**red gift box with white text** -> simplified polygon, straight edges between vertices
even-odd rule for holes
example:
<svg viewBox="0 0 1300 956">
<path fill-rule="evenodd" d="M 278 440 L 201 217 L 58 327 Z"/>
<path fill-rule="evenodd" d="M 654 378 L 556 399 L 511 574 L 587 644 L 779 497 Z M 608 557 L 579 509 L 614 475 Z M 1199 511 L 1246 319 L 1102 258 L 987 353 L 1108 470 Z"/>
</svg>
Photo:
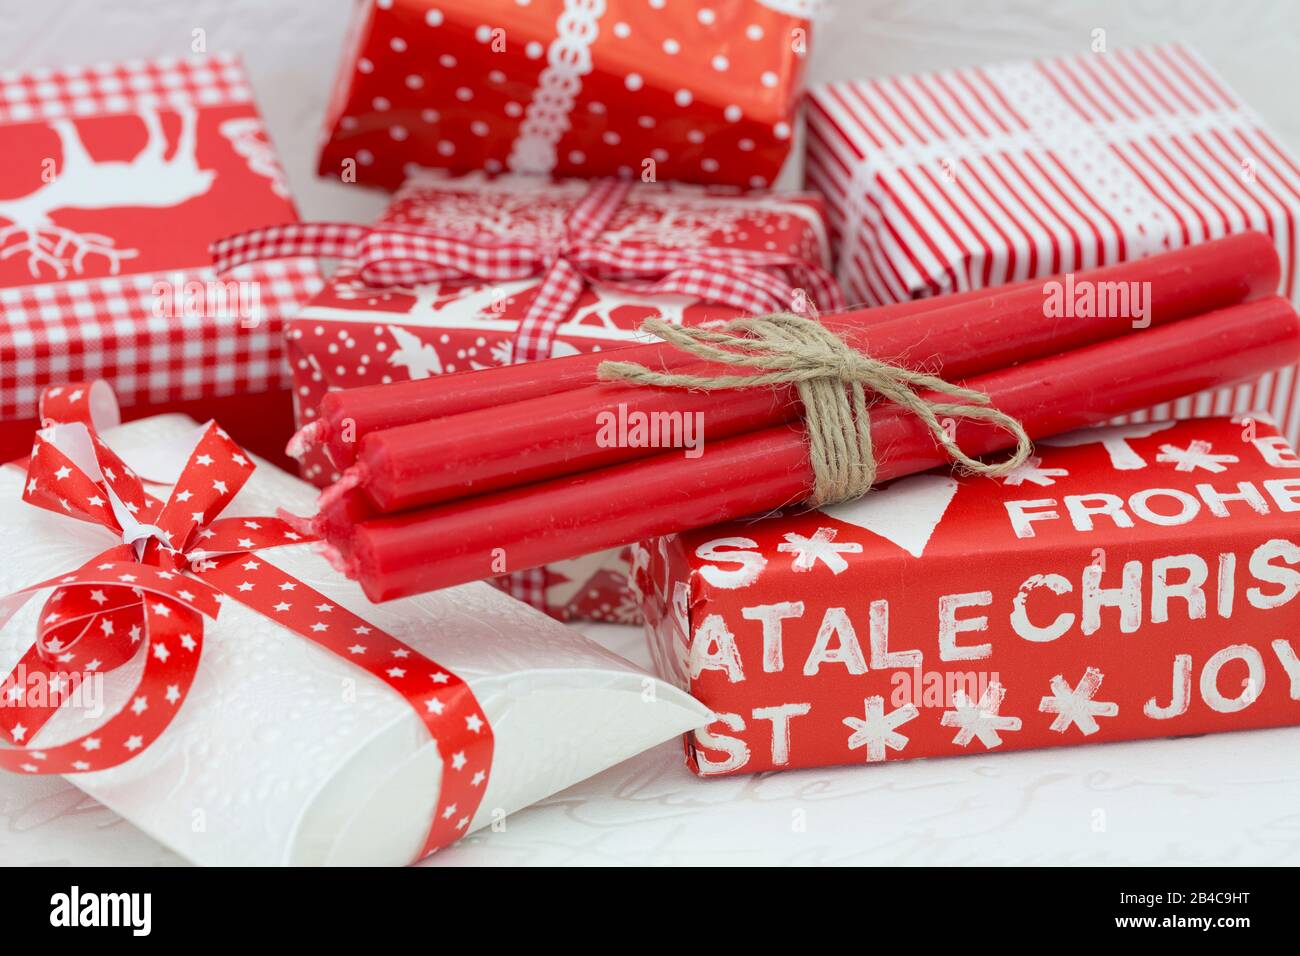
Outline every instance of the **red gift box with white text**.
<svg viewBox="0 0 1300 956">
<path fill-rule="evenodd" d="M 1003 63 L 917 75 L 831 83 L 809 90 L 806 183 L 826 195 L 837 253 L 837 271 L 848 301 L 874 305 L 1085 270 L 1247 230 L 1263 231 L 1275 240 L 1282 264 L 1280 293 L 1300 304 L 1296 220 L 1300 213 L 1300 162 L 1201 56 L 1179 44 L 1108 50 L 1102 37 L 1093 52 L 1028 62 Z M 1239 386 L 1204 392 L 1129 417 L 1136 421 L 1267 411 L 1293 443 L 1300 443 L 1300 369 L 1290 366 Z"/>
<path fill-rule="evenodd" d="M 287 326 L 286 343 L 294 380 L 294 395 L 299 425 L 311 423 L 324 392 L 506 365 L 514 361 L 522 321 L 543 283 L 543 276 L 500 282 L 455 281 L 408 287 L 366 286 L 353 263 L 344 262 L 318 297 Z M 829 265 L 829 246 L 820 200 L 812 195 L 738 191 L 720 187 L 636 183 L 598 236 L 600 242 L 621 250 L 730 250 L 787 257 L 822 267 Z M 562 239 L 573 208 L 592 189 L 588 181 L 474 174 L 457 177 L 429 170 L 413 176 L 396 195 L 379 223 L 423 228 L 487 243 L 506 239 L 543 244 Z M 570 313 L 548 335 L 551 358 L 635 344 L 639 327 L 648 317 L 685 325 L 738 316 L 743 310 L 678 294 L 636 292 L 620 286 L 588 281 Z M 511 593 L 561 619 L 580 618 L 634 624 L 639 618 L 636 602 L 626 588 L 626 548 L 549 565 L 528 588 L 512 587 Z M 300 464 L 303 476 L 321 486 L 339 478 L 340 473 L 318 447 L 307 451 Z"/>
<path fill-rule="evenodd" d="M 1212 418 L 1085 430 L 1042 441 L 1030 461 L 1003 479 L 955 478 L 936 472 L 900 479 L 853 502 L 806 512 L 720 525 L 650 542 L 634 550 L 633 565 L 656 667 L 714 711 L 715 722 L 687 738 L 688 763 L 700 775 L 953 755 L 1266 727 L 1300 722 L 1300 458 L 1265 420 Z"/>
<path fill-rule="evenodd" d="M 41 390 L 72 379 L 106 379 L 115 389 L 129 418 L 202 407 L 203 418 L 216 413 L 239 440 L 258 452 L 278 456 L 292 425 L 287 370 L 283 363 L 282 321 L 321 287 L 314 261 L 294 260 L 241 268 L 217 284 L 210 269 L 209 242 L 236 230 L 296 220 L 296 213 L 242 68 L 235 57 L 215 56 L 0 74 L 0 320 L 0 461 L 28 454 Z"/>
<path fill-rule="evenodd" d="M 318 171 L 324 175 L 396 189 L 414 165 L 463 171 L 480 170 L 596 177 L 617 175 L 763 188 L 772 184 L 789 152 L 815 0 L 731 0 L 703 5 L 675 0 L 364 0 L 357 7 L 328 114 Z"/>
</svg>

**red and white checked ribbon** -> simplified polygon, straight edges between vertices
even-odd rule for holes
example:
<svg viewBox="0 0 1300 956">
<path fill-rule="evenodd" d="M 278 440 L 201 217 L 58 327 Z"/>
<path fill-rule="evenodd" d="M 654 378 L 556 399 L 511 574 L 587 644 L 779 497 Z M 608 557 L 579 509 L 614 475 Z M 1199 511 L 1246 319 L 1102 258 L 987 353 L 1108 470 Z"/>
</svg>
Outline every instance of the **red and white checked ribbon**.
<svg viewBox="0 0 1300 956">
<path fill-rule="evenodd" d="M 262 228 L 221 239 L 211 246 L 217 273 L 254 261 L 303 256 L 342 258 L 357 263 L 360 280 L 371 286 L 410 286 L 441 281 L 503 282 L 541 276 L 541 285 L 515 333 L 514 361 L 529 361 L 550 357 L 555 330 L 572 312 L 587 283 L 598 282 L 642 295 L 677 294 L 755 314 L 802 308 L 807 300 L 826 312 L 843 307 L 834 277 L 820 265 L 788 254 L 721 247 L 684 250 L 647 247 L 622 247 L 599 239 L 633 184 L 620 179 L 597 180 L 567 218 L 565 236 L 559 242 L 535 242 L 506 238 L 467 238 L 413 225 L 384 224 L 369 226 L 328 223 L 295 223 Z"/>
<path fill-rule="evenodd" d="M 445 766 L 429 832 L 417 859 L 463 836 L 483 796 L 492 759 L 493 737 L 487 719 L 467 684 L 450 671 L 253 554 L 264 549 L 312 540 L 278 517 L 217 517 L 248 479 L 255 465 L 216 423 L 207 424 L 165 503 L 147 494 L 141 481 L 96 433 L 96 405 L 103 425 L 116 420 L 116 402 L 103 382 L 50 389 L 41 398 L 42 430 L 28 462 L 24 501 L 68 517 L 104 526 L 117 542 L 71 573 L 42 581 L 0 599 L 0 628 L 39 590 L 54 588 L 40 616 L 35 642 L 0 686 L 0 734 L 14 746 L 0 749 L 0 769 L 29 774 L 63 774 L 105 769 L 123 763 L 149 747 L 165 730 L 181 706 L 200 666 L 205 617 L 216 619 L 222 600 L 234 599 L 385 682 L 411 704 L 437 745 Z M 46 687 L 67 689 L 69 682 L 118 667 L 142 653 L 145 667 L 127 705 L 89 733 L 53 747 L 26 746 L 65 700 L 63 692 L 26 696 L 23 688 L 32 675 L 42 674 Z"/>
</svg>

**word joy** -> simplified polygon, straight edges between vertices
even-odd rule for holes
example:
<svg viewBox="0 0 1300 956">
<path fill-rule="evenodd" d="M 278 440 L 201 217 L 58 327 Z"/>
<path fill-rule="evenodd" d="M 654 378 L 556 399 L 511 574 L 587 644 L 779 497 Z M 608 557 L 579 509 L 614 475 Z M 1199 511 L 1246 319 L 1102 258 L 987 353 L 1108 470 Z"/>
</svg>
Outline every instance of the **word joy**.
<svg viewBox="0 0 1300 956">
<path fill-rule="evenodd" d="M 597 446 L 604 448 L 682 448 L 687 459 L 697 459 L 704 453 L 703 412 L 629 411 L 625 403 L 619 403 L 616 411 L 604 410 L 596 414 L 597 434 Z"/>
<path fill-rule="evenodd" d="M 151 894 L 147 892 L 139 893 L 82 893 L 77 885 L 73 885 L 68 893 L 56 893 L 51 898 L 50 925 L 56 927 L 130 927 L 134 936 L 148 936 L 151 931 Z"/>
<path fill-rule="evenodd" d="M 1076 280 L 1074 273 L 1066 273 L 1061 280 L 1052 279 L 1044 283 L 1042 291 L 1045 297 L 1043 313 L 1046 318 L 1088 318 L 1097 317 L 1130 318 L 1135 329 L 1145 329 L 1151 325 L 1150 306 L 1150 281 L 1106 281 L 1100 282 L 1084 279 Z"/>
</svg>

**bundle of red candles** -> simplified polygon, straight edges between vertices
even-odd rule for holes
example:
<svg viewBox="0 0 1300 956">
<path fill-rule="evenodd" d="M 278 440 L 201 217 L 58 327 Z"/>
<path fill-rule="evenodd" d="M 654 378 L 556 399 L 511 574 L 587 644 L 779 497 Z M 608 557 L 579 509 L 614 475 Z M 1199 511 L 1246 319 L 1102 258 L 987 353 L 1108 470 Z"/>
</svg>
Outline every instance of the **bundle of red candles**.
<svg viewBox="0 0 1300 956">
<path fill-rule="evenodd" d="M 808 498 L 813 482 L 797 393 L 792 386 L 701 391 L 601 382 L 596 369 L 609 357 L 687 374 L 735 373 L 659 343 L 625 349 L 328 394 L 301 441 L 323 443 L 344 477 L 325 492 L 313 523 L 342 567 L 376 602 L 429 591 L 712 523 L 770 511 Z M 1142 323 L 1100 307 L 1052 317 L 1045 309 L 1045 280 L 841 314 L 822 320 L 850 344 L 878 359 L 928 371 L 989 396 L 992 406 L 1020 421 L 1031 438 L 1047 436 L 1249 378 L 1300 359 L 1300 321 L 1288 301 L 1276 296 L 1280 267 L 1272 242 L 1260 233 L 1247 233 L 1077 275 L 1073 289 L 1126 290 L 1145 299 Z M 948 460 L 920 420 L 885 402 L 869 411 L 880 482 L 932 468 Z M 708 443 L 697 458 L 672 448 L 601 441 L 601 412 L 639 413 L 698 416 Z M 969 455 L 993 453 L 1015 441 L 1005 430 L 967 420 L 956 425 L 956 440 Z"/>
</svg>

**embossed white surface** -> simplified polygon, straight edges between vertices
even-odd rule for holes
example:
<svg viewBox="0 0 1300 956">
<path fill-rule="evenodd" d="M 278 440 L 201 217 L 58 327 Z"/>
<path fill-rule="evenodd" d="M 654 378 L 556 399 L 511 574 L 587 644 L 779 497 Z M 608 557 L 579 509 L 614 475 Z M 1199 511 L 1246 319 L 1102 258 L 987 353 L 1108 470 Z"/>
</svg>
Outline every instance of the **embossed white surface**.
<svg viewBox="0 0 1300 956">
<path fill-rule="evenodd" d="M 234 601 L 226 601 L 217 622 L 207 621 L 201 666 L 189 696 L 163 735 L 136 758 L 110 770 L 75 775 L 74 784 L 190 860 L 209 864 L 344 863 L 405 863 L 423 843 L 443 767 L 435 746 L 414 710 L 380 682 Z M 474 829 L 707 720 L 703 706 L 558 623 L 480 583 L 376 606 L 304 544 L 266 552 L 265 559 L 460 675 L 470 685 L 494 728 L 495 752 L 484 799 L 468 828 Z M 77 568 L 114 542 L 109 531 L 22 503 L 23 471 L 8 465 L 0 470 L 0 594 Z M 142 476 L 161 479 L 158 452 L 170 452 L 177 469 L 193 444 L 195 424 L 182 416 L 160 416 L 104 432 L 107 442 Z M 302 514 L 311 511 L 315 489 L 262 462 L 224 514 L 265 515 L 282 506 Z M 41 603 L 32 600 L 0 634 L 0 668 L 7 674 L 30 645 Z M 40 745 L 70 739 L 99 725 L 103 716 L 64 706 L 32 742 Z M 105 706 L 111 713 L 124 705 L 134 685 L 129 665 L 104 676 Z"/>
<path fill-rule="evenodd" d="M 483 829 L 420 865 L 817 864 L 1296 864 L 1300 858 L 1300 728 L 1177 739 L 804 771 L 700 780 L 685 770 L 678 741 L 668 742 L 506 818 L 503 830 Z M 62 780 L 0 779 L 0 863 L 179 864 L 183 861 Z M 639 629 L 595 624 L 585 630 L 602 644 L 645 664 Z"/>
<path fill-rule="evenodd" d="M 509 818 L 506 833 L 482 831 L 432 858 L 426 865 L 519 863 L 688 865 L 793 864 L 945 865 L 960 864 L 1276 864 L 1300 862 L 1300 732 L 1299 728 L 858 767 L 825 768 L 712 779 L 695 778 L 684 766 L 679 742 L 662 745 Z M 592 624 L 587 634 L 632 659 L 646 664 L 641 635 L 631 628 Z"/>
</svg>

